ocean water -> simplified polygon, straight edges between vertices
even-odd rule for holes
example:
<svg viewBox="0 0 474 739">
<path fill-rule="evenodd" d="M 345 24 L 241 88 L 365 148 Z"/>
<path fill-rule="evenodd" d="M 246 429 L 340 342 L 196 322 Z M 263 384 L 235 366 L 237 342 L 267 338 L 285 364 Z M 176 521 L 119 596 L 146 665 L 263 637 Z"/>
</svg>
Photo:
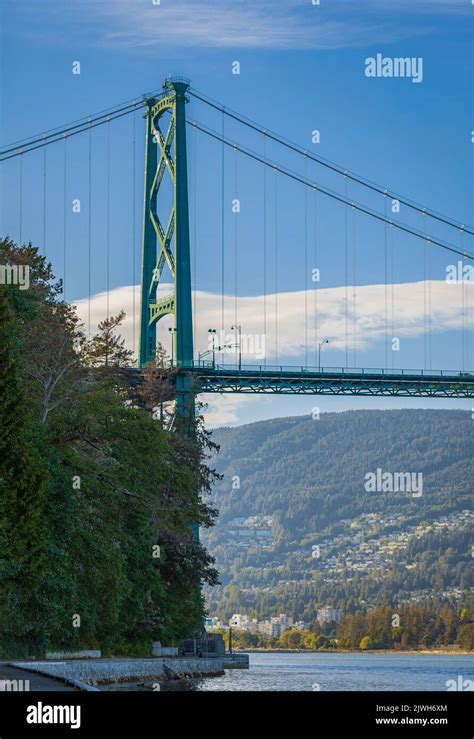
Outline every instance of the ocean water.
<svg viewBox="0 0 474 739">
<path fill-rule="evenodd" d="M 447 681 L 452 680 L 462 686 L 462 680 L 474 680 L 474 655 L 396 654 L 375 654 L 251 653 L 249 670 L 227 670 L 224 677 L 197 679 L 185 683 L 175 682 L 162 685 L 160 690 L 211 691 L 335 691 L 447 691 Z"/>
</svg>

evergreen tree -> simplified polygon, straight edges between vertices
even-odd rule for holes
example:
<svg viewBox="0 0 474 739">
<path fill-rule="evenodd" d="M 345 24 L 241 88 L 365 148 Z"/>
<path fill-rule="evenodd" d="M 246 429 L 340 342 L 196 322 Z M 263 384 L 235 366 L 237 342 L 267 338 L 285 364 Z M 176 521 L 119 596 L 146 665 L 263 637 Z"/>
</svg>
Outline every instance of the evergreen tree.
<svg viewBox="0 0 474 739">
<path fill-rule="evenodd" d="M 116 332 L 118 328 L 122 323 L 125 317 L 125 313 L 122 309 L 116 316 L 111 316 L 98 324 L 98 332 L 86 346 L 86 361 L 96 367 L 129 367 L 132 361 L 133 352 L 125 348 L 125 340 L 120 337 Z"/>
<path fill-rule="evenodd" d="M 47 542 L 47 524 L 44 518 L 44 496 L 48 473 L 30 440 L 31 430 L 31 421 L 23 387 L 20 382 L 19 359 L 12 340 L 14 326 L 5 288 L 0 286 L 0 396 L 2 400 L 0 406 L 0 631 L 7 640 L 16 638 L 26 644 L 34 642 L 38 636 L 36 624 L 34 590 L 44 573 Z"/>
</svg>

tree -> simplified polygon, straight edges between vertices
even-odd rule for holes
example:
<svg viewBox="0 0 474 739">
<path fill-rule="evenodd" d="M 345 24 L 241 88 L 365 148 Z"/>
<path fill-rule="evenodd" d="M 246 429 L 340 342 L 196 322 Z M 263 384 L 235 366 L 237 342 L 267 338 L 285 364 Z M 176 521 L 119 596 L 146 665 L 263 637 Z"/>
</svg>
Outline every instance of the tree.
<svg viewBox="0 0 474 739">
<path fill-rule="evenodd" d="M 279 644 L 283 647 L 290 649 L 298 649 L 302 647 L 304 635 L 304 632 L 295 628 L 291 628 L 285 630 L 281 635 L 279 639 Z"/>
<path fill-rule="evenodd" d="M 48 532 L 44 516 L 44 496 L 48 473 L 43 462 L 30 442 L 31 421 L 24 391 L 20 380 L 19 357 L 14 348 L 13 339 L 14 323 L 5 288 L 0 286 L 0 396 L 3 400 L 0 404 L 0 631 L 7 640 L 16 637 L 30 643 L 37 638 L 34 609 L 34 590 L 44 571 Z"/>
<path fill-rule="evenodd" d="M 155 360 L 149 363 L 141 370 L 141 381 L 137 391 L 136 401 L 139 405 L 153 414 L 154 419 L 159 421 L 164 427 L 171 427 L 174 415 L 174 408 L 176 395 L 173 383 L 173 379 L 178 370 L 167 370 L 168 356 L 162 345 L 158 343 L 156 353 Z"/>
<path fill-rule="evenodd" d="M 133 352 L 125 348 L 125 340 L 120 337 L 116 332 L 117 328 L 121 325 L 125 317 L 125 313 L 122 309 L 116 316 L 112 316 L 102 321 L 98 324 L 98 332 L 88 343 L 85 348 L 85 361 L 95 367 L 128 367 L 132 362 Z"/>
<path fill-rule="evenodd" d="M 474 623 L 469 623 L 461 626 L 458 632 L 456 641 L 462 649 L 469 650 L 474 650 Z"/>
<path fill-rule="evenodd" d="M 71 398 L 71 394 L 80 390 L 79 383 L 83 382 L 85 373 L 80 361 L 80 350 L 85 340 L 78 326 L 78 319 L 69 305 L 46 302 L 40 305 L 34 320 L 25 321 L 23 329 L 25 352 L 25 367 L 27 374 L 41 387 L 41 423 L 45 422 L 50 412 Z"/>
</svg>

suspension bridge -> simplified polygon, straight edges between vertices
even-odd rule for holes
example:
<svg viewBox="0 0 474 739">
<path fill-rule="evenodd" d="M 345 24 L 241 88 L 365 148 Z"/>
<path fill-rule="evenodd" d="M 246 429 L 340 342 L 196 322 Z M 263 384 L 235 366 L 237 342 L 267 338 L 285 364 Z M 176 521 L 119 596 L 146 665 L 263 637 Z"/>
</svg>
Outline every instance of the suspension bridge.
<svg viewBox="0 0 474 739">
<path fill-rule="evenodd" d="M 106 284 L 102 288 L 108 317 L 111 307 L 110 270 L 117 261 L 118 242 L 127 242 L 133 254 L 127 270 L 133 283 L 133 344 L 137 350 L 137 365 L 129 371 L 138 372 L 155 361 L 158 341 L 171 340 L 170 374 L 176 387 L 178 417 L 192 417 L 196 393 L 253 393 L 474 398 L 474 372 L 470 371 L 472 318 L 473 228 L 376 184 L 258 124 L 195 90 L 185 78 L 168 78 L 161 89 L 102 112 L 4 147 L 0 159 L 18 166 L 18 241 L 30 240 L 50 256 L 49 244 L 55 241 L 57 262 L 61 262 L 64 300 L 73 264 L 87 264 L 88 326 L 90 332 L 93 266 L 93 204 L 100 210 L 101 248 L 105 253 Z M 210 232 L 199 241 L 221 245 L 221 253 L 203 259 L 214 286 L 220 281 L 221 329 L 207 327 L 208 344 L 196 340 L 198 248 L 197 235 L 199 186 L 196 178 L 203 169 L 207 178 L 203 189 L 217 186 L 203 219 Z M 412 330 L 411 345 L 421 342 L 424 368 L 396 367 L 397 325 L 416 287 L 396 302 L 396 258 L 410 260 L 414 251 L 423 276 L 417 284 L 424 327 L 421 341 Z M 440 313 L 438 301 L 443 280 L 433 281 L 434 264 L 448 267 L 442 260 L 448 258 L 457 276 L 447 288 L 451 307 L 444 323 L 460 336 L 459 363 L 450 369 L 434 368 L 432 338 Z M 239 234 L 241 202 L 238 164 L 242 159 L 262 173 L 261 203 L 254 208 L 263 214 L 261 234 L 252 225 Z M 261 319 L 265 351 L 243 351 L 244 333 L 239 312 L 242 301 L 238 278 L 255 283 L 258 262 L 263 266 L 262 291 L 246 298 L 247 315 Z M 320 315 L 323 296 L 318 265 L 326 259 L 330 271 L 340 259 L 343 276 L 336 303 L 332 306 L 340 335 L 328 337 Z M 357 280 L 358 249 L 367 238 L 382 248 L 372 247 L 368 264 L 379 261 L 383 277 L 372 288 L 369 298 L 379 306 L 368 318 L 363 315 L 361 275 Z M 145 117 L 143 208 L 141 222 L 141 279 L 137 310 L 135 306 L 137 219 L 137 116 Z M 123 157 L 125 137 L 131 138 L 131 175 L 113 175 L 110 126 L 132 117 L 132 127 L 114 146 Z M 375 321 L 385 350 L 385 367 L 356 367 L 362 332 L 369 334 Z M 68 250 L 75 225 L 70 214 L 71 180 L 82 177 L 87 204 L 86 229 L 76 240 L 73 256 Z M 301 245 L 302 291 L 286 288 L 279 260 L 284 252 L 296 254 Z M 283 305 L 286 321 L 293 310 L 300 355 L 295 363 L 286 362 L 279 309 Z M 328 367 L 320 360 L 329 342 L 343 354 L 342 366 Z M 113 239 L 110 227 L 121 219 L 131 199 L 131 237 L 125 236 L 120 225 Z M 197 166 L 198 136 L 215 148 L 217 159 L 206 154 L 202 167 Z M 120 206 L 110 193 L 117 179 L 131 187 Z M 93 187 L 95 155 L 106 173 L 106 188 Z M 256 148 L 233 137 L 233 131 L 242 130 L 262 144 Z M 86 142 L 71 167 L 71 145 L 77 139 Z M 186 115 L 189 103 L 201 107 L 205 121 Z M 27 218 L 34 204 L 25 193 L 28 182 L 35 193 L 36 218 Z M 106 131 L 99 148 L 93 149 L 93 132 Z M 303 232 L 299 236 L 296 209 L 303 205 Z M 26 179 L 26 157 L 35 157 L 32 176 Z M 281 190 L 284 181 L 299 189 L 289 197 Z M 47 154 L 53 149 L 63 149 L 62 161 Z M 326 224 L 329 236 L 324 239 L 315 234 Z M 171 318 L 167 336 L 157 330 Z M 249 187 L 255 201 L 255 169 Z M 287 222 L 283 237 L 280 230 L 283 214 Z M 313 214 L 313 239 L 310 234 L 310 206 Z M 231 340 L 224 335 L 232 318 Z M 229 191 L 232 219 L 226 206 Z M 56 198 L 48 210 L 47 197 Z M 360 228 L 367 223 L 368 238 Z M 234 295 L 228 289 L 233 277 Z M 53 165 L 60 173 L 51 175 Z"/>
</svg>

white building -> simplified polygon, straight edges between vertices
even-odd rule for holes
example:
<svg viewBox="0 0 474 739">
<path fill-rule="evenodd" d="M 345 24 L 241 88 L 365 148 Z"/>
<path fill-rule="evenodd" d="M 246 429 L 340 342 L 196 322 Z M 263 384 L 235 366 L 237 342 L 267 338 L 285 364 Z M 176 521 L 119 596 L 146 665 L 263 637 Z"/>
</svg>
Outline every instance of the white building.
<svg viewBox="0 0 474 739">
<path fill-rule="evenodd" d="M 281 629 L 279 624 L 272 619 L 271 621 L 258 622 L 258 632 L 268 637 L 279 637 L 281 633 Z"/>
<path fill-rule="evenodd" d="M 256 633 L 257 629 L 257 619 L 251 619 L 245 614 L 234 614 L 229 621 L 229 627 L 248 632 L 252 633 Z"/>
<path fill-rule="evenodd" d="M 243 624 L 248 617 L 244 615 L 240 614 L 233 614 L 233 615 L 229 621 L 229 626 L 233 628 L 241 629 Z"/>
<path fill-rule="evenodd" d="M 258 622 L 257 619 L 251 619 L 245 614 L 234 614 L 229 621 L 229 626 L 235 629 L 245 631 L 252 633 L 259 633 L 269 637 L 279 637 L 287 629 L 291 629 L 294 625 L 298 628 L 304 630 L 307 628 L 305 622 L 300 621 L 295 625 L 292 617 L 289 617 L 285 614 L 280 614 L 264 621 Z"/>
<path fill-rule="evenodd" d="M 341 617 L 341 611 L 330 606 L 327 606 L 317 610 L 317 620 L 320 625 L 327 623 L 335 622 L 339 622 Z"/>
<path fill-rule="evenodd" d="M 305 622 L 301 620 L 294 623 L 294 628 L 298 629 L 299 630 L 306 631 L 308 627 L 306 622 Z"/>
<path fill-rule="evenodd" d="M 278 619 L 281 629 L 282 632 L 287 629 L 293 627 L 294 622 L 292 617 L 289 617 L 285 614 L 279 614 Z"/>
</svg>

